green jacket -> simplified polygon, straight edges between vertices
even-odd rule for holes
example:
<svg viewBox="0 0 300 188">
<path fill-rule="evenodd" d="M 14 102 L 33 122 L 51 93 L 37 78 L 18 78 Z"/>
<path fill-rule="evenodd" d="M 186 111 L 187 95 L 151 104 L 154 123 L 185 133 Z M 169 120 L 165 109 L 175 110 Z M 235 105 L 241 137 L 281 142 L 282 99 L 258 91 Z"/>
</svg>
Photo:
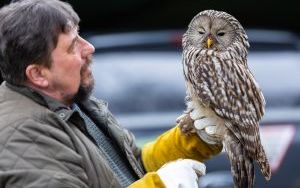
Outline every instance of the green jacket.
<svg viewBox="0 0 300 188">
<path fill-rule="evenodd" d="M 83 188 L 101 188 L 120 187 L 117 180 L 112 171 L 94 143 L 84 134 L 84 126 L 76 126 L 74 122 L 80 121 L 80 118 L 74 115 L 73 111 L 52 99 L 33 91 L 28 88 L 12 86 L 3 81 L 0 88 L 0 187 L 29 188 L 36 188 L 45 187 L 54 188 L 58 187 Z M 89 114 L 97 125 L 104 126 L 107 132 L 119 146 L 133 168 L 138 177 L 142 177 L 145 173 L 141 161 L 141 153 L 140 149 L 136 147 L 133 136 L 126 130 L 120 127 L 115 119 L 109 111 L 105 102 L 91 98 L 79 105 Z"/>
</svg>

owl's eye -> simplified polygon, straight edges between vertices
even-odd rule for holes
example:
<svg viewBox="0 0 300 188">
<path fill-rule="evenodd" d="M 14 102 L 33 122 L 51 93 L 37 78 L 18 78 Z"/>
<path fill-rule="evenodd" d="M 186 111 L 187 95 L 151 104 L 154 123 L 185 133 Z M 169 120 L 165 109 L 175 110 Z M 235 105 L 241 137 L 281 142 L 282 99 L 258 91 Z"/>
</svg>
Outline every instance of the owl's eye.
<svg viewBox="0 0 300 188">
<path fill-rule="evenodd" d="M 220 32 L 216 34 L 219 36 L 224 36 L 225 34 L 225 32 Z"/>
<path fill-rule="evenodd" d="M 205 34 L 205 32 L 203 31 L 199 31 L 197 32 L 201 35 Z"/>
</svg>

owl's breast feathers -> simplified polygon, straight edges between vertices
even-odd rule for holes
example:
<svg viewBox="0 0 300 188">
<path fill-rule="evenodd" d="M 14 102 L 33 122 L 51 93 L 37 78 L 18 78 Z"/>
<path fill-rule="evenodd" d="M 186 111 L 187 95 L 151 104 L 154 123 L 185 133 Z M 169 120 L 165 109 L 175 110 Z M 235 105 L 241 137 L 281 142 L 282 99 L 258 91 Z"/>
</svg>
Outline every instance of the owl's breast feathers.
<svg viewBox="0 0 300 188">
<path fill-rule="evenodd" d="M 246 58 L 239 57 L 235 51 L 218 52 L 211 50 L 187 50 L 188 48 L 184 50 L 183 57 L 183 61 L 184 73 L 187 84 L 193 87 L 189 89 L 190 95 L 198 97 L 203 104 L 210 107 L 220 116 L 231 121 L 236 124 L 243 125 L 247 127 L 253 125 L 257 125 L 259 120 L 261 119 L 264 113 L 265 100 L 261 91 L 247 65 Z"/>
</svg>

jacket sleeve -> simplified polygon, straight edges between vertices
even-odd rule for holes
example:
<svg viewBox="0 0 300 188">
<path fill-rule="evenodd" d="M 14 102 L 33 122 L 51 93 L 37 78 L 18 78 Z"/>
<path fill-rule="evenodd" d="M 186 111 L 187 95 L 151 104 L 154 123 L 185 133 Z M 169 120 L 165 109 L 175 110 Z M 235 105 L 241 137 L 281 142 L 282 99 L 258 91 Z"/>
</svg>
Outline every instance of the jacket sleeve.
<svg viewBox="0 0 300 188">
<path fill-rule="evenodd" d="M 66 173 L 40 169 L 19 169 L 17 170 L 9 170 L 2 172 L 1 171 L 0 180 L 0 187 L 31 188 L 49 187 L 58 188 L 87 188 L 89 187 L 77 178 L 76 177 Z"/>
<path fill-rule="evenodd" d="M 210 145 L 201 140 L 197 134 L 188 135 L 182 134 L 180 128 L 177 126 L 163 134 L 154 141 L 147 144 L 142 148 L 142 161 L 145 168 L 147 172 L 152 172 L 157 170 L 163 165 L 168 162 L 181 158 L 185 158 L 197 160 L 202 162 L 221 152 L 222 148 L 222 145 Z"/>
<path fill-rule="evenodd" d="M 88 183 L 84 170 L 81 166 L 81 159 L 73 147 L 70 139 L 59 129 L 54 128 L 50 129 L 47 125 L 28 119 L 22 119 L 5 128 L 0 130 L 0 143 L 1 147 L 0 154 L 0 187 L 31 188 L 49 187 L 62 188 L 88 188 Z"/>
</svg>

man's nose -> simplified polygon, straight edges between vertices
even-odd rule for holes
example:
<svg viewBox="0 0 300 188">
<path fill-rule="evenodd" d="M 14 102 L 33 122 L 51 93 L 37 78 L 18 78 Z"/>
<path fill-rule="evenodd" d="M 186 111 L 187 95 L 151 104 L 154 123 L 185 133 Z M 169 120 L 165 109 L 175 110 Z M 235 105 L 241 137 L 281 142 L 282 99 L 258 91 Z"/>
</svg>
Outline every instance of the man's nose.
<svg viewBox="0 0 300 188">
<path fill-rule="evenodd" d="M 85 57 L 90 55 L 94 53 L 95 51 L 95 47 L 90 43 L 84 39 L 82 37 L 82 42 L 83 46 L 82 51 L 82 55 Z"/>
</svg>

